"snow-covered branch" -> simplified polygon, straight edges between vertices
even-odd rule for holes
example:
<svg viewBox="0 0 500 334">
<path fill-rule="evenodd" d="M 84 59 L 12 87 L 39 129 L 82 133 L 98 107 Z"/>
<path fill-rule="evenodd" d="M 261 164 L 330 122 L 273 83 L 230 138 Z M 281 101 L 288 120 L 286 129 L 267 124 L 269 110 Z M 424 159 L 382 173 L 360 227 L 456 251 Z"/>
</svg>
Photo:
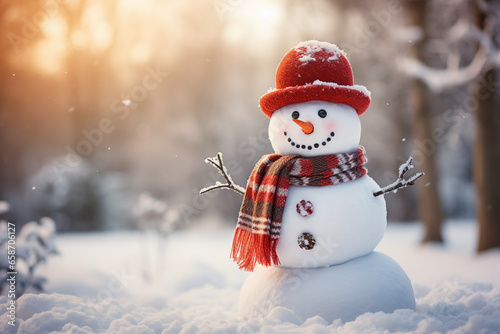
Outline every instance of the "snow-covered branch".
<svg viewBox="0 0 500 334">
<path fill-rule="evenodd" d="M 399 42 L 408 43 L 409 40 L 413 43 L 417 43 L 421 41 L 423 37 L 423 32 L 421 27 L 417 26 L 405 26 L 407 27 L 402 27 L 399 29 L 390 30 L 389 33 L 391 37 L 395 40 Z"/>
<path fill-rule="evenodd" d="M 388 193 L 388 192 L 392 192 L 396 193 L 399 189 L 414 185 L 415 181 L 419 178 L 425 174 L 422 172 L 418 173 L 406 180 L 405 181 L 404 176 L 410 169 L 414 168 L 413 163 L 413 158 L 409 156 L 409 159 L 399 167 L 398 179 L 393 183 L 389 185 L 374 193 L 375 197 Z"/>
<path fill-rule="evenodd" d="M 43 291 L 43 285 L 47 280 L 43 277 L 39 276 L 35 273 L 40 264 L 44 263 L 50 255 L 59 254 L 55 244 L 56 224 L 51 218 L 42 217 L 40 223 L 34 222 L 29 222 L 19 229 L 15 224 L 0 219 L 0 295 L 5 289 L 9 289 L 9 282 L 6 280 L 10 272 L 16 272 L 16 298 L 18 298 L 26 292 L 30 290 Z M 15 262 L 10 262 L 11 257 L 12 245 L 9 241 L 11 240 L 8 231 L 14 231 L 18 233 L 15 241 L 15 252 L 16 258 Z M 7 202 L 0 202 L 5 204 Z"/>
<path fill-rule="evenodd" d="M 480 0 L 476 0 L 475 2 L 479 10 L 486 12 L 485 26 L 481 29 L 474 25 L 465 14 L 450 28 L 444 38 L 439 40 L 431 40 L 427 43 L 434 43 L 440 45 L 444 48 L 450 49 L 450 45 L 467 38 L 474 40 L 478 43 L 478 47 L 471 62 L 465 66 L 459 68 L 460 54 L 451 52 L 448 55 L 448 60 L 446 68 L 440 69 L 429 66 L 416 59 L 408 57 L 400 58 L 396 60 L 396 64 L 401 72 L 411 77 L 421 81 L 434 93 L 439 93 L 446 89 L 469 83 L 479 76 L 482 73 L 492 68 L 496 68 L 500 67 L 500 51 L 494 42 L 494 37 L 496 33 L 496 28 L 500 23 L 493 13 L 495 4 L 490 4 Z"/>
<path fill-rule="evenodd" d="M 405 58 L 397 59 L 397 66 L 402 72 L 409 76 L 421 80 L 433 93 L 439 93 L 445 89 L 461 85 L 469 82 L 476 78 L 482 71 L 487 61 L 488 57 L 487 52 L 482 46 L 476 53 L 470 64 L 461 68 L 434 69 L 417 60 L 412 58 Z"/>
<path fill-rule="evenodd" d="M 206 193 L 212 190 L 219 189 L 230 189 L 234 191 L 239 194 L 244 195 L 245 189 L 239 185 L 235 184 L 223 163 L 222 154 L 219 151 L 215 157 L 205 159 L 205 162 L 210 164 L 215 167 L 218 171 L 224 178 L 227 183 L 222 183 L 218 181 L 214 185 L 201 189 L 199 193 L 202 194 Z"/>
</svg>

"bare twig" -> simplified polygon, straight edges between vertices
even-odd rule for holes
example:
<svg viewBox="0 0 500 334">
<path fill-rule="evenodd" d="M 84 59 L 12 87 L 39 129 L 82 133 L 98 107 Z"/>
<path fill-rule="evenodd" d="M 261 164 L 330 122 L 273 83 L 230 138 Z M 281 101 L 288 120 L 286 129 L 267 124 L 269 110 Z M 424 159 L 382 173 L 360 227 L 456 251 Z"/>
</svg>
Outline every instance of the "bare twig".
<svg viewBox="0 0 500 334">
<path fill-rule="evenodd" d="M 218 171 L 224 178 L 226 182 L 224 184 L 218 181 L 214 185 L 201 189 L 199 193 L 204 194 L 210 191 L 217 189 L 230 189 L 241 195 L 244 195 L 245 189 L 239 185 L 235 184 L 223 163 L 222 155 L 219 151 L 215 157 L 205 159 L 205 162 L 210 164 L 215 167 Z"/>
<path fill-rule="evenodd" d="M 398 179 L 393 183 L 389 185 L 374 193 L 374 197 L 385 194 L 389 192 L 397 192 L 398 189 L 403 188 L 414 185 L 416 180 L 425 174 L 422 172 L 418 173 L 406 180 L 404 179 L 404 175 L 411 169 L 414 167 L 412 163 L 413 159 L 411 156 L 407 161 L 399 167 L 399 172 Z"/>
</svg>

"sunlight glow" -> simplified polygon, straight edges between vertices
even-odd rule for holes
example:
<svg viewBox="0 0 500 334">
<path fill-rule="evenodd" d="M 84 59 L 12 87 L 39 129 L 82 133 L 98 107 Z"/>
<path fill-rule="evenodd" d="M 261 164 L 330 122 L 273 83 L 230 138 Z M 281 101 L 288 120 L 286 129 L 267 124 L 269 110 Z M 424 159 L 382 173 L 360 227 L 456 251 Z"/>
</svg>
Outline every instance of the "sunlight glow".
<svg viewBox="0 0 500 334">
<path fill-rule="evenodd" d="M 48 74 L 54 73 L 60 70 L 68 51 L 66 40 L 67 27 L 61 16 L 53 16 L 48 19 L 46 23 L 42 26 L 40 28 L 45 38 L 44 38 L 37 42 L 34 51 L 34 57 L 36 60 L 35 64 L 39 69 Z"/>
<path fill-rule="evenodd" d="M 276 31 L 283 19 L 283 5 L 281 1 L 271 3 L 260 0 L 249 2 L 238 2 L 225 13 L 223 18 L 219 17 L 215 8 L 211 5 L 204 4 L 206 10 L 200 10 L 201 2 L 165 2 L 157 0 L 138 1 L 134 0 L 119 1 L 113 6 L 95 0 L 88 3 L 81 13 L 73 12 L 69 15 L 63 11 L 53 14 L 42 27 L 43 37 L 32 44 L 32 53 L 36 59 L 33 63 L 35 67 L 48 74 L 60 71 L 66 66 L 66 57 L 74 57 L 74 51 L 90 57 L 98 56 L 112 47 L 111 58 L 116 66 L 145 64 L 153 57 L 157 57 L 161 54 L 163 61 L 177 61 L 178 52 L 169 52 L 171 46 L 190 42 L 200 46 L 214 34 L 220 34 L 227 43 L 250 48 L 250 52 L 256 52 L 254 45 L 266 46 L 273 41 L 275 34 L 270 32 Z M 199 30 L 203 26 L 210 28 Z M 72 31 L 68 32 L 71 26 Z"/>
<path fill-rule="evenodd" d="M 253 2 L 243 3 L 239 7 L 235 8 L 230 14 L 228 19 L 229 23 L 225 31 L 225 37 L 229 43 L 248 42 L 253 41 L 253 43 L 265 44 L 274 38 L 274 34 L 270 33 L 276 29 L 282 19 L 282 8 L 280 2 L 272 2 L 257 1 Z"/>
<path fill-rule="evenodd" d="M 103 6 L 98 3 L 94 3 L 89 6 L 84 15 L 82 28 L 87 36 L 87 47 L 93 52 L 98 53 L 103 51 L 110 45 L 112 38 L 112 31 L 111 22 L 109 22 L 104 12 Z"/>
</svg>

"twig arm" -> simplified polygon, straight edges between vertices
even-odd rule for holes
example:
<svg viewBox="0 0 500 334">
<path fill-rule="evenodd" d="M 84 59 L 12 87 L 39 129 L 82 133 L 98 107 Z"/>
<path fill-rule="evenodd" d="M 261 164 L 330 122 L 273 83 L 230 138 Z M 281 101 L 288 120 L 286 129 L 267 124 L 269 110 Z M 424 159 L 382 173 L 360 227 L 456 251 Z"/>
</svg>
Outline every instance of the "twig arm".
<svg viewBox="0 0 500 334">
<path fill-rule="evenodd" d="M 399 167 L 399 172 L 398 179 L 393 183 L 386 186 L 380 190 L 374 193 L 375 197 L 391 192 L 397 192 L 399 189 L 414 185 L 416 180 L 426 174 L 422 173 L 424 172 L 417 173 L 408 179 L 404 179 L 404 175 L 411 169 L 414 167 L 412 163 L 414 158 L 410 157 L 407 161 Z"/>
<path fill-rule="evenodd" d="M 239 185 L 235 184 L 223 163 L 222 153 L 219 152 L 215 157 L 205 159 L 205 162 L 210 164 L 215 167 L 218 171 L 225 179 L 225 184 L 218 181 L 214 185 L 201 189 L 199 193 L 204 194 L 210 191 L 217 189 L 228 189 L 232 190 L 241 195 L 244 195 L 245 189 Z"/>
</svg>

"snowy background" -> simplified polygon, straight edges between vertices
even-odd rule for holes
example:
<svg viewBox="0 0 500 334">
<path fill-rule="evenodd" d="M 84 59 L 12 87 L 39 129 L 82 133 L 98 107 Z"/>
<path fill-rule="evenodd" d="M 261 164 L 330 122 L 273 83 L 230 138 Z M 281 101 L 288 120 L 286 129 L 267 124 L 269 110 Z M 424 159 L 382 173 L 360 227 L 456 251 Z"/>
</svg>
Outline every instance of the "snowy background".
<svg viewBox="0 0 500 334">
<path fill-rule="evenodd" d="M 419 31 L 412 26 L 411 14 L 400 1 L 378 0 L 365 2 L 317 0 L 305 2 L 290 0 L 265 1 L 219 0 L 172 1 L 152 0 L 138 2 L 131 0 L 96 1 L 68 0 L 66 4 L 49 7 L 29 1 L 1 4 L 0 11 L 2 35 L 0 50 L 0 199 L 12 204 L 6 218 L 20 224 L 46 216 L 54 218 L 58 231 L 118 230 L 137 227 L 131 209 L 141 193 L 148 192 L 179 208 L 184 226 L 206 213 L 222 216 L 227 223 L 237 214 L 240 199 L 224 192 L 211 201 L 197 198 L 197 191 L 217 178 L 203 160 L 221 150 L 236 182 L 243 185 L 261 155 L 272 151 L 267 136 L 268 120 L 258 108 L 258 99 L 270 88 L 275 87 L 275 69 L 281 57 L 299 41 L 313 39 L 333 42 L 346 51 L 353 68 L 355 84 L 366 86 L 372 93 L 372 103 L 361 119 L 363 129 L 361 143 L 367 149 L 370 175 L 382 185 L 391 183 L 399 166 L 411 153 L 418 165 L 426 155 L 436 155 L 439 179 L 422 181 L 438 185 L 445 215 L 454 218 L 473 218 L 475 193 L 472 180 L 472 146 L 475 120 L 465 84 L 445 89 L 429 97 L 429 115 L 439 136 L 416 140 L 412 134 L 411 77 L 399 69 L 395 62 L 411 56 Z M 470 18 L 474 11 L 464 2 L 449 3 L 428 0 L 428 28 L 432 38 L 428 45 L 429 65 L 444 69 L 446 64 L 467 65 L 475 48 L 468 35 L 448 43 L 442 36 L 453 27 L 464 34 L 464 25 L 454 25 Z M 417 220 L 416 189 L 410 189 L 388 200 L 390 220 L 404 221 Z M 47 13 L 47 21 L 37 21 Z"/>
<path fill-rule="evenodd" d="M 177 1 L 91 0 L 43 1 L 21 0 L 13 2 L 0 1 L 0 280 L 0 333 L 43 333 L 254 333 L 401 333 L 500 333 L 500 248 L 478 253 L 477 189 L 474 184 L 475 102 L 485 91 L 500 97 L 498 79 L 478 81 L 483 86 L 474 86 L 485 70 L 500 66 L 500 7 L 487 8 L 484 1 L 315 0 L 311 1 L 281 0 L 272 1 L 208 0 Z M 275 85 L 274 76 L 279 59 L 294 45 L 307 38 L 334 42 L 346 51 L 353 68 L 355 84 L 366 86 L 372 93 L 372 105 L 362 117 L 362 144 L 367 148 L 369 175 L 382 186 L 393 182 L 398 166 L 413 154 L 418 172 L 431 156 L 437 169 L 433 180 L 428 172 L 420 185 L 437 193 L 432 202 L 442 211 L 444 243 L 421 243 L 425 233 L 419 211 L 424 206 L 415 187 L 386 196 L 390 225 L 378 249 L 394 258 L 411 278 L 417 298 L 417 311 L 400 310 L 392 314 L 364 314 L 353 322 L 328 324 L 322 318 L 301 319 L 287 309 L 276 309 L 259 319 L 240 319 L 237 314 L 238 293 L 247 275 L 229 260 L 231 238 L 241 198 L 232 192 L 218 191 L 199 197 L 198 191 L 222 178 L 203 160 L 223 151 L 227 167 L 237 184 L 244 185 L 257 159 L 271 151 L 267 133 L 268 120 L 257 107 L 260 96 Z M 17 327 L 8 326 L 5 280 L 7 252 L 7 221 L 16 225 L 19 292 L 25 292 L 17 301 Z M 415 105 L 424 105 L 428 133 L 422 138 L 415 130 Z M 486 8 L 485 32 L 471 24 L 479 17 L 477 8 Z M 415 77 L 427 86 L 428 92 L 415 99 Z M 426 3 L 421 22 L 415 18 L 420 11 L 401 5 Z M 492 209 L 496 209 L 500 198 L 493 198 Z M 420 44 L 419 63 L 413 59 Z"/>
<path fill-rule="evenodd" d="M 378 313 L 361 315 L 355 321 L 344 323 L 340 321 L 329 324 L 319 317 L 302 320 L 285 308 L 276 308 L 259 319 L 241 319 L 237 313 L 239 289 L 248 274 L 238 270 L 228 257 L 233 230 L 227 229 L 215 229 L 209 226 L 196 230 L 178 231 L 166 239 L 164 258 L 150 257 L 156 264 L 153 277 L 144 274 L 144 251 L 157 255 L 156 251 L 158 236 L 134 232 L 71 234 L 58 237 L 57 245 L 61 255 L 53 258 L 38 272 L 48 278 L 45 294 L 26 294 L 19 299 L 17 311 L 19 333 L 255 333 L 451 333 L 500 333 L 500 249 L 478 255 L 474 253 L 476 232 L 473 221 L 448 221 L 444 230 L 447 241 L 445 245 L 419 245 L 422 230 L 419 224 L 390 224 L 383 240 L 376 250 L 390 255 L 402 266 L 412 280 L 417 300 L 417 311 L 399 310 L 392 314 Z M 4 334 L 17 332 L 5 322 L 5 314 L 1 314 L 0 331 Z M 6 313 L 6 297 L 1 297 L 0 313 Z M 150 246 L 150 250 L 144 250 L 144 244 Z"/>
</svg>

